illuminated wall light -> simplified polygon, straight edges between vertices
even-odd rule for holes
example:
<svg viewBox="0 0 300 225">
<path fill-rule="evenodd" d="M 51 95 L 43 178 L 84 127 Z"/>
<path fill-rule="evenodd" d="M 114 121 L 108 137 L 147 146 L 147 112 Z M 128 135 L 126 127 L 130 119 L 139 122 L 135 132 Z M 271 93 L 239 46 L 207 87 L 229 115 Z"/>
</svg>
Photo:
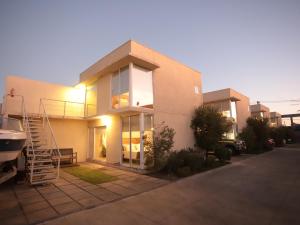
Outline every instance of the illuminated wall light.
<svg viewBox="0 0 300 225">
<path fill-rule="evenodd" d="M 84 103 L 85 101 L 85 94 L 86 88 L 84 84 L 79 84 L 74 87 L 75 88 L 69 89 L 66 93 L 66 97 L 67 101 L 73 102 Z"/>
<path fill-rule="evenodd" d="M 105 115 L 97 117 L 99 118 L 102 124 L 108 127 L 110 127 L 112 124 L 112 117 L 107 115 Z"/>
</svg>

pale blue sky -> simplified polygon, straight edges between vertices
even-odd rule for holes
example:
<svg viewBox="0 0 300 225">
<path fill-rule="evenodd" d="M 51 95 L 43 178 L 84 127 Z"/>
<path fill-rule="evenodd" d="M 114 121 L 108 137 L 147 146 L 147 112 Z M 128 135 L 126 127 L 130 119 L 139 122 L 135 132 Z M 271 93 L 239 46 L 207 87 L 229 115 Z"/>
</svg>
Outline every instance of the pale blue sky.
<svg viewBox="0 0 300 225">
<path fill-rule="evenodd" d="M 208 91 L 229 87 L 233 88 L 249 96 L 252 102 L 259 100 L 271 100 L 300 99 L 300 0 L 266 0 L 229 0 L 162 1 L 147 0 L 127 1 L 58 0 L 42 0 L 30 1 L 0 0 L 0 84 L 3 88 L 4 77 L 9 74 L 20 75 L 28 78 L 69 85 L 77 84 L 81 72 L 107 53 L 129 39 L 133 39 L 175 59 L 202 72 L 203 90 Z M 300 109 L 300 105 L 287 104 L 266 104 L 274 110 L 284 113 L 293 113 Z"/>
</svg>

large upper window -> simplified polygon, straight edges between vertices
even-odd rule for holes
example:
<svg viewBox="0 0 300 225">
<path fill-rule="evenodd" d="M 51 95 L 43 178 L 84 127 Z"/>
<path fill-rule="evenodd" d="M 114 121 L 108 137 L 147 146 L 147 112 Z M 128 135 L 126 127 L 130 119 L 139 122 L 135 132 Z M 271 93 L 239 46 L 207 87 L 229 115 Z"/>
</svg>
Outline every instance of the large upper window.
<svg viewBox="0 0 300 225">
<path fill-rule="evenodd" d="M 132 72 L 132 106 L 137 106 L 153 108 L 153 97 L 152 76 L 152 71 L 143 68 L 136 65 L 133 65 Z"/>
<path fill-rule="evenodd" d="M 112 93 L 112 108 L 116 109 L 125 107 L 129 106 L 153 108 L 153 98 L 152 75 L 152 71 L 146 69 L 133 64 L 131 64 L 132 66 L 130 71 L 128 66 L 124 67 L 120 69 L 112 75 L 111 89 Z M 129 80 L 131 80 L 131 85 L 129 85 Z M 131 90 L 129 90 L 129 86 L 131 86 Z M 130 105 L 130 97 L 132 101 Z"/>
<path fill-rule="evenodd" d="M 127 66 L 120 69 L 112 75 L 112 108 L 114 108 L 115 109 L 124 107 L 129 106 L 129 67 Z"/>
<path fill-rule="evenodd" d="M 236 122 L 237 118 L 236 103 L 235 101 L 231 101 L 230 103 L 231 111 L 231 116 Z"/>
</svg>

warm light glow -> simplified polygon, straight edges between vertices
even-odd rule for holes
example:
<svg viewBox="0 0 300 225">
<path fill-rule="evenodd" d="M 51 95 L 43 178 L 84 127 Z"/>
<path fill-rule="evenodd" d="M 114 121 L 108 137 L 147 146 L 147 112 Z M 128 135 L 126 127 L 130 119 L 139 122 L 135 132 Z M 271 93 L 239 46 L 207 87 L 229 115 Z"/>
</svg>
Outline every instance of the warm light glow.
<svg viewBox="0 0 300 225">
<path fill-rule="evenodd" d="M 79 84 L 77 85 L 73 88 L 68 90 L 66 94 L 67 101 L 73 102 L 84 103 L 85 101 L 85 94 L 86 88 L 84 84 Z"/>
<path fill-rule="evenodd" d="M 104 116 L 100 116 L 96 117 L 99 118 L 102 124 L 107 127 L 110 127 L 112 123 L 112 117 L 107 115 L 102 115 Z"/>
</svg>

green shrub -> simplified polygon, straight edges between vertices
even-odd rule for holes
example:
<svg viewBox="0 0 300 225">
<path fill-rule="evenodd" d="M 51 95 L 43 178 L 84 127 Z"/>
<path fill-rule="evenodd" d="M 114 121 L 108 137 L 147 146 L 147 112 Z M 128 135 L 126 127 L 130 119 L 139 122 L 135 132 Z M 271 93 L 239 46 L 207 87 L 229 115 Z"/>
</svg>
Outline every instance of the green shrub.
<svg viewBox="0 0 300 225">
<path fill-rule="evenodd" d="M 281 128 L 283 127 L 279 127 L 277 128 L 271 128 L 270 133 L 271 138 L 274 140 L 276 148 L 277 147 L 282 147 L 284 145 L 285 133 L 285 129 Z"/>
<path fill-rule="evenodd" d="M 223 146 L 220 145 L 216 147 L 214 151 L 215 153 L 216 158 L 218 158 L 220 162 L 222 162 L 229 161 L 231 158 L 232 153 L 231 150 L 228 149 Z"/>
<path fill-rule="evenodd" d="M 205 167 L 208 167 L 209 168 L 214 166 L 216 159 L 216 157 L 212 155 L 209 155 L 206 160 L 205 163 Z"/>
<path fill-rule="evenodd" d="M 248 127 L 243 128 L 242 132 L 239 134 L 239 138 L 244 141 L 245 141 L 246 147 L 246 152 L 249 153 L 258 153 L 257 150 L 258 150 L 256 144 L 256 137 L 254 132 L 252 128 L 253 127 L 246 126 Z"/>
<path fill-rule="evenodd" d="M 268 150 L 272 149 L 272 145 L 269 144 L 268 140 L 270 137 L 270 129 L 268 121 L 268 119 L 262 118 L 248 118 L 247 121 L 247 125 L 242 131 L 239 136 L 244 141 L 245 141 L 247 148 L 247 153 L 255 153 L 255 154 Z"/>
<path fill-rule="evenodd" d="M 198 152 L 193 150 L 194 149 L 181 149 L 183 150 L 172 152 L 170 155 L 165 168 L 166 171 L 171 174 L 172 173 L 182 177 L 183 171 L 187 172 L 188 168 L 189 168 L 190 173 L 193 173 L 199 171 L 203 168 L 204 164 L 204 160 L 202 155 Z"/>
<path fill-rule="evenodd" d="M 162 124 L 157 128 L 155 130 L 153 140 L 146 139 L 144 143 L 145 149 L 145 164 L 148 168 L 152 168 L 156 171 L 162 170 L 165 166 L 168 160 L 170 153 L 171 148 L 173 147 L 174 143 L 175 130 L 173 128 L 169 128 L 168 126 Z"/>
<path fill-rule="evenodd" d="M 176 175 L 180 177 L 184 177 L 188 176 L 192 174 L 192 171 L 190 167 L 188 166 L 183 166 L 185 167 L 181 167 L 176 170 Z"/>
<path fill-rule="evenodd" d="M 232 127 L 232 123 L 218 111 L 215 107 L 209 106 L 201 106 L 196 108 L 192 118 L 190 127 L 192 128 L 194 135 L 196 146 L 205 150 L 206 152 L 206 156 L 208 156 L 208 151 L 213 150 L 218 143 L 222 138 L 224 134 L 229 131 Z"/>
</svg>

